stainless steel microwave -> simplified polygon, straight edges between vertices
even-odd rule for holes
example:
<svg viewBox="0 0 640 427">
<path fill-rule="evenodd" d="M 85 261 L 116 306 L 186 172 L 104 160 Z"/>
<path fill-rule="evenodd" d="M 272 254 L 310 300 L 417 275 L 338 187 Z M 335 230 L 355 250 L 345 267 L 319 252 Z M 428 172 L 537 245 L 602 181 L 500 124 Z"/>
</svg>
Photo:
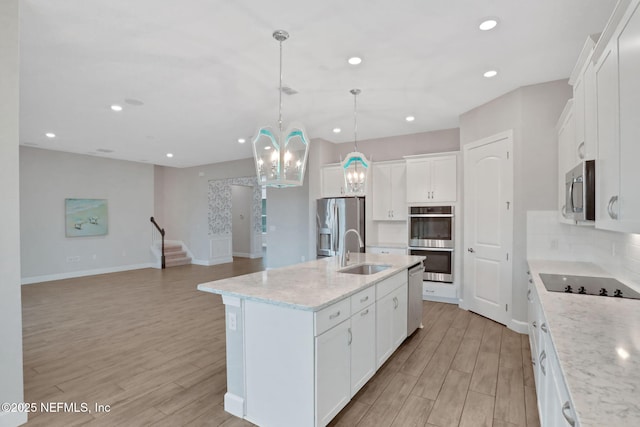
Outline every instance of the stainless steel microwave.
<svg viewBox="0 0 640 427">
<path fill-rule="evenodd" d="M 577 221 L 595 221 L 595 188 L 596 184 L 595 177 L 595 160 L 588 160 L 582 162 L 566 174 L 565 179 L 565 205 L 562 213 L 565 218 Z"/>
</svg>

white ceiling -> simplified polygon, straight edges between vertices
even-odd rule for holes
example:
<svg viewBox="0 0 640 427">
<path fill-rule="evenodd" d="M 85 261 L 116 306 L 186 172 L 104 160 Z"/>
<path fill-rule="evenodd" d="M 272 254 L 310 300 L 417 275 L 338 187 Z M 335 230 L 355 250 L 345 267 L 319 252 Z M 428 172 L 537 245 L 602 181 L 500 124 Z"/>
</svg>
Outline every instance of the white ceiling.
<svg viewBox="0 0 640 427">
<path fill-rule="evenodd" d="M 251 157 L 250 137 L 261 125 L 276 124 L 278 113 L 278 43 L 270 36 L 275 29 L 286 29 L 292 37 L 283 44 L 284 83 L 300 93 L 283 97 L 284 124 L 301 120 L 311 138 L 322 138 L 336 143 L 353 141 L 353 97 L 348 91 L 353 88 L 363 89 L 358 99 L 358 140 L 458 127 L 458 115 L 520 86 L 569 77 L 587 35 L 602 31 L 616 0 L 270 0 L 120 0 L 98 1 L 76 0 L 22 0 L 21 7 L 20 141 L 24 145 L 170 166 L 185 167 Z M 477 26 L 485 17 L 498 17 L 498 28 L 484 33 Z M 348 56 L 361 56 L 364 62 L 356 67 L 347 64 Z M 482 73 L 495 68 L 499 76 L 487 80 Z M 112 103 L 124 106 L 119 114 L 110 110 Z M 141 100 L 142 106 L 129 105 L 125 99 Z M 408 114 L 417 117 L 411 124 L 403 120 Z M 53 131 L 58 137 L 49 140 L 44 133 Z M 238 137 L 247 138 L 247 144 L 238 144 Z M 332 132 L 334 127 L 342 128 L 340 135 Z M 114 150 L 105 155 L 95 150 Z"/>
</svg>

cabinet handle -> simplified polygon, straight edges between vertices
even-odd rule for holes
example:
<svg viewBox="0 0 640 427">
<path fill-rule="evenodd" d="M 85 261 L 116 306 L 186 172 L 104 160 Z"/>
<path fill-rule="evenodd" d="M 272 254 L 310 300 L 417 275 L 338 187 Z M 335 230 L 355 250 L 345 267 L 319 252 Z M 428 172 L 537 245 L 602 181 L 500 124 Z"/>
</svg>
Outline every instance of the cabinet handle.
<svg viewBox="0 0 640 427">
<path fill-rule="evenodd" d="M 547 323 L 542 323 L 540 327 L 543 332 L 547 333 L 548 331 L 546 324 Z"/>
<path fill-rule="evenodd" d="M 534 328 L 537 328 L 537 323 L 538 322 L 534 321 L 533 320 L 532 325 Z"/>
<path fill-rule="evenodd" d="M 536 364 L 535 358 L 532 358 L 532 365 L 535 366 Z"/>
<path fill-rule="evenodd" d="M 540 355 L 539 359 L 540 367 L 542 371 L 543 375 L 547 376 L 546 375 L 546 370 L 543 364 L 543 362 L 546 358 L 546 352 L 543 350 Z"/>
<path fill-rule="evenodd" d="M 580 160 L 581 158 L 581 160 L 585 158 L 585 142 L 581 142 L 578 146 L 577 149 L 577 153 Z"/>
<path fill-rule="evenodd" d="M 362 303 L 366 302 L 369 298 L 369 296 L 365 296 L 365 297 L 360 299 L 361 304 Z"/>
<path fill-rule="evenodd" d="M 468 248 L 467 250 L 469 253 L 473 253 L 476 251 L 472 248 Z"/>
<path fill-rule="evenodd" d="M 338 311 L 335 313 L 330 315 L 329 318 L 331 320 L 337 318 L 339 315 L 340 317 L 340 311 Z"/>
<path fill-rule="evenodd" d="M 530 279 L 528 279 L 529 283 L 533 283 L 533 281 L 530 277 Z"/>
<path fill-rule="evenodd" d="M 571 409 L 571 406 L 569 401 L 567 401 L 563 404 L 562 409 L 562 414 L 565 419 L 569 424 L 571 427 L 575 426 L 575 420 L 566 411 Z"/>
<path fill-rule="evenodd" d="M 562 206 L 561 213 L 563 217 L 563 218 L 568 219 L 566 212 L 566 204 Z"/>
<path fill-rule="evenodd" d="M 351 345 L 352 341 L 352 333 L 351 328 L 348 328 L 348 345 Z"/>
<path fill-rule="evenodd" d="M 369 313 L 369 309 L 367 309 L 361 313 L 361 315 L 362 317 L 367 315 Z"/>
<path fill-rule="evenodd" d="M 616 220 L 618 219 L 618 215 L 613 209 L 614 204 L 618 201 L 618 196 L 616 195 L 617 196 L 612 196 L 609 201 L 608 204 L 607 210 L 609 215 L 612 219 Z"/>
<path fill-rule="evenodd" d="M 529 289 L 527 293 L 527 300 L 531 302 L 532 301 L 531 296 L 531 289 Z"/>
<path fill-rule="evenodd" d="M 397 309 L 399 304 L 398 301 L 397 297 L 394 297 L 393 299 L 394 305 L 394 309 Z"/>
<path fill-rule="evenodd" d="M 391 210 L 391 218 L 395 217 L 394 216 L 394 212 L 395 211 Z"/>
</svg>

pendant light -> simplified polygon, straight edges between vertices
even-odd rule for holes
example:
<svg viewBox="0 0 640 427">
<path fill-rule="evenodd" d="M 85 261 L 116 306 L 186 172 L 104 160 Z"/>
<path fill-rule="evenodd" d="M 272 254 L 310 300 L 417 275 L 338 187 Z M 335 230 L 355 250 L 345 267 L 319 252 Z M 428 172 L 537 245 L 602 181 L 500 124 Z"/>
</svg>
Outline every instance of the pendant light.
<svg viewBox="0 0 640 427">
<path fill-rule="evenodd" d="M 354 151 L 348 154 L 341 163 L 344 173 L 345 187 L 347 195 L 363 195 L 366 191 L 367 173 L 370 163 L 366 158 L 364 154 L 358 151 L 357 140 L 357 96 L 361 93 L 361 89 L 353 89 L 349 92 L 354 95 Z"/>
<path fill-rule="evenodd" d="M 299 186 L 303 184 L 305 168 L 309 149 L 309 142 L 302 124 L 292 123 L 283 133 L 282 110 L 282 43 L 289 38 L 289 34 L 283 30 L 276 30 L 273 34 L 273 38 L 279 42 L 280 46 L 279 104 L 279 114 L 277 130 L 269 126 L 260 128 L 252 141 L 258 181 L 261 185 L 281 188 L 286 187 Z"/>
</svg>

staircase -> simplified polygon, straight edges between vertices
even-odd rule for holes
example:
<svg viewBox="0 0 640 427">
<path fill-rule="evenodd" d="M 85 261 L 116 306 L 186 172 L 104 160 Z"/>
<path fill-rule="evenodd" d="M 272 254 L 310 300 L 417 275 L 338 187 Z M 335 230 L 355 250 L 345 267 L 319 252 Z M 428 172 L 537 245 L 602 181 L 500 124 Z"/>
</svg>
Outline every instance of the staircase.
<svg viewBox="0 0 640 427">
<path fill-rule="evenodd" d="M 173 267 L 183 265 L 191 264 L 191 258 L 183 248 L 181 244 L 177 243 L 165 243 L 165 267 Z"/>
</svg>

